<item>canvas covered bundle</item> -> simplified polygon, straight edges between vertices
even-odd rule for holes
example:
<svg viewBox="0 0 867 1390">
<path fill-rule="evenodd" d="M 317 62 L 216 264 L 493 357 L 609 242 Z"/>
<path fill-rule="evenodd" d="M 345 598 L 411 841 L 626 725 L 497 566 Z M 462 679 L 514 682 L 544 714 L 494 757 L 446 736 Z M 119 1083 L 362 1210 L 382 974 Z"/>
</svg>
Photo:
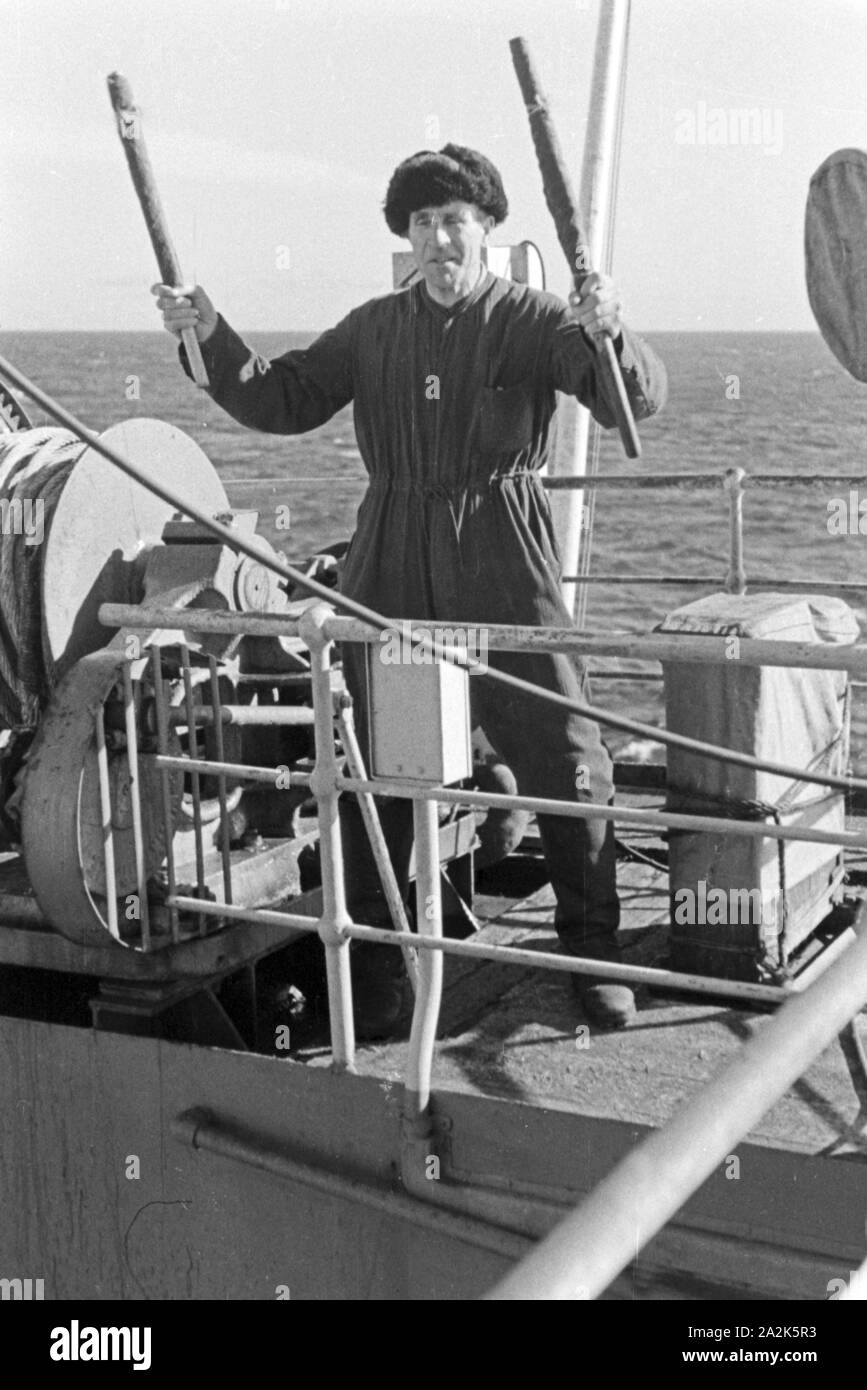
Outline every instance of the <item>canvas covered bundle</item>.
<svg viewBox="0 0 867 1390">
<path fill-rule="evenodd" d="M 723 663 L 664 662 L 667 727 L 674 732 L 798 768 L 837 775 L 846 773 L 849 748 L 848 679 L 845 671 L 747 665 L 740 659 L 739 641 L 746 638 L 807 643 L 849 643 L 858 640 L 858 625 L 848 605 L 836 598 L 765 593 L 740 596 L 721 593 L 690 603 L 667 616 L 659 631 L 727 638 Z M 842 880 L 842 854 L 832 845 L 710 832 L 670 832 L 670 879 L 674 968 L 756 981 L 787 972 L 791 955 L 828 913 Z M 818 785 L 726 763 L 672 747 L 668 750 L 668 810 L 841 831 L 845 828 L 843 793 Z"/>
</svg>

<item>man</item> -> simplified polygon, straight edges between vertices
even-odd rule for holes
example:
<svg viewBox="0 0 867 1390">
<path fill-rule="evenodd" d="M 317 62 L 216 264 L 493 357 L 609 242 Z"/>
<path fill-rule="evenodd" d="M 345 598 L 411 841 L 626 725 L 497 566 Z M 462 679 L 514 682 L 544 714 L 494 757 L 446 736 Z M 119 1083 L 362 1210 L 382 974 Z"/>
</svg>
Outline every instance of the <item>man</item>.
<svg viewBox="0 0 867 1390">
<path fill-rule="evenodd" d="M 370 478 L 339 585 L 343 593 L 389 616 L 478 628 L 491 623 L 568 626 L 572 622 L 558 590 L 559 561 L 548 502 L 537 473 L 546 458 L 556 389 L 575 395 L 606 428 L 615 423 L 597 368 L 595 338 L 612 336 L 636 419 L 648 417 L 665 402 L 666 375 L 655 354 L 624 326 L 616 289 L 610 278 L 592 274 L 568 307 L 552 294 L 513 284 L 486 271 L 481 254 L 490 232 L 508 213 L 500 175 L 486 157 L 450 143 L 441 152 L 421 151 L 397 166 L 383 206 L 390 230 L 409 239 L 421 279 L 408 289 L 367 302 L 310 345 L 268 362 L 251 351 L 224 321 L 201 288 L 153 287 L 169 331 L 196 328 L 215 400 L 243 425 L 270 432 L 295 434 L 316 428 L 352 400 L 358 444 Z M 474 716 L 526 795 L 608 803 L 613 799 L 612 766 L 596 723 L 478 675 L 471 682 Z M 557 902 L 555 923 L 565 951 L 606 961 L 618 961 L 614 829 L 610 823 L 541 816 L 537 822 Z M 398 950 L 365 943 L 352 954 L 358 1035 L 385 1036 L 394 1024 L 402 1001 L 403 969 Z M 361 923 L 391 925 L 354 798 L 343 797 L 342 812 L 349 911 Z M 488 663 L 564 696 L 586 698 L 584 663 L 559 654 L 490 653 Z M 630 989 L 572 975 L 587 1017 L 600 1026 L 623 1026 L 635 1010 Z M 406 888 L 412 837 L 410 802 L 394 799 L 380 811 L 399 883 Z M 346 676 L 364 726 L 363 651 L 355 646 L 345 652 Z"/>
</svg>

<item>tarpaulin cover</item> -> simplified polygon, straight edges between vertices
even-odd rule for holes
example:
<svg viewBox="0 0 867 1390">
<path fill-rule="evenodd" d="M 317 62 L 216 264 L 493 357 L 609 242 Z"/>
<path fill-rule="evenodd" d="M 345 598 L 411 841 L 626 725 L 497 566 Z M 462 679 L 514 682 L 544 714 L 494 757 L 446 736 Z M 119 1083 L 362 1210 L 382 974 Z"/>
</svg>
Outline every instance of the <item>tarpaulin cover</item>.
<svg viewBox="0 0 867 1390">
<path fill-rule="evenodd" d="M 804 668 L 747 666 L 740 661 L 734 644 L 729 659 L 719 665 L 689 663 L 687 651 L 682 662 L 665 663 L 668 726 L 680 733 L 719 743 L 767 759 L 805 768 L 841 735 L 843 728 L 842 708 L 847 673 Z M 820 641 L 855 642 L 860 634 L 855 616 L 843 600 L 819 596 L 789 596 L 771 593 L 739 596 L 722 592 L 694 602 L 669 614 L 658 629 L 663 632 L 809 643 Z M 773 803 L 792 790 L 790 779 L 742 767 L 729 765 L 671 748 L 669 752 L 669 781 L 675 785 L 739 799 L 757 799 Z M 803 798 L 813 799 L 822 788 L 803 785 Z"/>
<path fill-rule="evenodd" d="M 667 727 L 672 731 L 745 752 L 762 759 L 843 776 L 848 763 L 848 716 L 846 671 L 747 665 L 740 660 L 737 639 L 848 643 L 859 640 L 855 615 L 841 599 L 819 596 L 791 596 L 769 593 L 739 596 L 721 592 L 671 612 L 659 629 L 684 634 L 684 660 L 664 663 Z M 735 892 L 758 889 L 767 908 L 767 919 L 760 923 L 729 921 L 722 925 L 684 927 L 681 936 L 723 949 L 716 966 L 728 972 L 729 952 L 740 947 L 749 954 L 761 941 L 775 956 L 784 888 L 789 950 L 826 915 L 838 870 L 834 845 L 788 841 L 781 865 L 777 841 L 711 832 L 672 833 L 670 849 L 670 882 L 673 895 L 684 887 L 695 893 L 701 883 Z M 843 793 L 772 774 L 719 762 L 673 747 L 668 750 L 668 807 L 689 813 L 766 820 L 763 807 L 778 807 L 783 825 L 804 824 L 836 833 L 844 827 Z M 689 634 L 722 636 L 731 641 L 724 663 L 708 665 L 688 661 Z"/>
</svg>

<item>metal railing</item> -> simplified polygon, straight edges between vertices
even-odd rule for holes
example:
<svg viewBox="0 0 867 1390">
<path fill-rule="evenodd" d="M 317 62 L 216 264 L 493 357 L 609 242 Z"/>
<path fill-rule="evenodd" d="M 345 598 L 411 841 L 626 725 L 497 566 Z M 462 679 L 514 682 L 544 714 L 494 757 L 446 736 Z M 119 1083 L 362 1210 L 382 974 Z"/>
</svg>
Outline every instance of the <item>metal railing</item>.
<svg viewBox="0 0 867 1390">
<path fill-rule="evenodd" d="M 280 627 L 281 619 L 195 611 L 195 630 L 266 635 L 297 631 L 310 649 L 316 757 L 312 774 L 292 774 L 317 798 L 323 873 L 323 911 L 317 923 L 297 914 L 248 910 L 231 903 L 231 876 L 221 904 L 181 894 L 169 871 L 168 907 L 173 910 L 171 936 L 178 939 L 180 911 L 197 915 L 201 932 L 206 917 L 237 918 L 318 933 L 325 948 L 335 1068 L 353 1066 L 354 1036 L 348 951 L 353 937 L 403 946 L 406 932 L 388 932 L 353 924 L 346 913 L 337 800 L 343 791 L 384 791 L 413 800 L 418 859 L 417 891 L 434 912 L 420 912 L 420 932 L 412 941 L 419 954 L 418 983 L 406 1075 L 405 1154 L 414 1155 L 431 1141 L 430 1068 L 440 999 L 442 952 L 488 956 L 599 977 L 642 981 L 768 1002 L 786 998 L 786 988 L 711 981 L 691 975 L 496 948 L 443 939 L 439 908 L 439 853 L 435 841 L 436 801 L 456 799 L 468 805 L 520 805 L 554 814 L 789 839 L 866 846 L 862 836 L 727 819 L 523 798 L 499 798 L 438 787 L 388 784 L 341 776 L 334 744 L 335 713 L 330 675 L 330 648 L 333 640 L 375 642 L 388 620 L 350 599 L 335 600 L 357 619 L 334 619 L 325 588 L 238 534 L 165 485 L 158 484 L 1 358 L 0 368 L 20 388 L 95 451 L 228 545 L 319 596 L 295 625 Z M 788 1074 L 797 1075 L 821 1046 L 829 1028 L 839 1029 L 863 1005 L 867 990 L 863 939 L 816 985 L 781 1010 L 778 1020 L 787 1056 L 772 1086 L 760 1075 L 755 1105 L 767 1109 Z M 118 654 L 131 785 L 135 790 L 142 757 L 152 757 L 161 775 L 170 856 L 171 772 L 180 766 L 194 777 L 206 768 L 218 777 L 221 817 L 226 817 L 226 778 L 274 781 L 274 769 L 173 755 L 168 746 L 168 726 L 158 653 L 153 658 L 159 744 L 155 756 L 138 748 L 138 709 L 133 667 Z M 487 629 L 502 650 L 575 650 L 696 661 L 725 661 L 725 639 L 608 637 L 571 631 Z M 659 731 L 547 692 L 497 671 L 496 679 L 619 728 L 640 732 L 701 754 L 837 789 L 867 788 L 862 779 L 820 776 Z M 741 640 L 739 658 L 745 664 L 814 667 L 867 675 L 867 645 L 817 649 L 804 644 Z M 611 1243 L 604 1221 L 586 1232 L 585 1258 L 598 1254 L 597 1289 L 637 1254 L 635 1233 Z M 103 605 L 99 616 L 107 625 L 146 630 L 165 620 L 173 631 L 190 629 L 191 614 L 145 608 Z M 731 518 L 728 587 L 742 592 L 742 469 L 727 472 Z M 702 1181 L 702 1135 L 691 1131 L 669 1211 L 659 1202 L 655 1213 L 661 1225 Z M 104 716 L 96 713 L 96 734 L 107 894 L 111 899 L 112 815 L 110 779 L 106 777 Z M 408 1190 L 430 1202 L 480 1210 L 481 1197 L 451 1184 L 418 1184 L 412 1163 L 401 1171 Z M 709 486 L 708 475 L 545 480 L 548 486 Z M 860 475 L 755 475 L 750 486 L 809 482 L 860 483 Z M 509 1296 L 544 1297 L 546 1247 L 541 1248 L 535 1284 L 526 1280 L 526 1265 L 515 1273 Z M 571 1223 L 558 1247 L 557 1271 L 571 1280 L 578 1266 Z M 141 817 L 134 824 L 136 877 L 145 904 Z M 754 1119 L 741 1110 L 725 1141 L 730 1145 L 745 1135 Z M 184 679 L 187 729 L 194 731 L 199 716 L 193 706 L 191 683 Z M 811 1035 L 806 1050 L 791 1022 L 793 1008 Z M 154 949 L 146 907 L 141 930 L 141 949 Z M 213 681 L 212 727 L 222 729 L 218 689 Z M 514 1222 L 524 1222 L 526 1203 L 513 1203 Z M 664 1188 L 668 1171 L 656 1170 L 653 1183 Z M 427 650 L 453 660 L 428 639 Z M 193 794 L 196 836 L 202 832 Z M 674 1164 L 676 1155 L 663 1151 L 664 1164 Z M 109 930 L 118 931 L 116 906 Z"/>
<path fill-rule="evenodd" d="M 728 501 L 728 543 L 725 574 L 578 574 L 561 576 L 563 584 L 650 585 L 682 587 L 712 585 L 736 594 L 743 594 L 749 584 L 792 592 L 841 595 L 867 592 L 867 582 L 824 580 L 782 580 L 772 576 L 748 575 L 745 565 L 744 540 L 744 502 L 747 491 L 781 488 L 824 486 L 838 488 L 867 487 L 867 474 L 849 473 L 750 472 L 741 466 L 719 471 L 656 473 L 637 472 L 572 476 L 540 475 L 540 484 L 550 492 L 597 490 L 670 490 L 723 491 Z M 366 484 L 369 478 L 365 475 L 324 478 L 320 475 L 294 478 L 232 479 L 225 482 L 225 487 L 263 489 L 270 486 L 277 487 L 285 494 L 286 483 L 333 487 L 336 482 Z"/>
<path fill-rule="evenodd" d="M 316 760 L 313 772 L 282 773 L 282 785 L 307 787 L 318 803 L 323 849 L 323 881 L 330 897 L 319 932 L 330 946 L 354 934 L 380 940 L 374 929 L 351 924 L 346 917 L 342 885 L 337 799 L 344 790 L 370 796 L 376 793 L 412 799 L 418 811 L 437 802 L 484 808 L 524 807 L 532 812 L 668 830 L 676 829 L 864 848 L 867 842 L 859 833 L 774 824 L 749 819 L 501 795 L 419 783 L 342 775 L 334 748 L 335 694 L 331 678 L 330 651 L 334 640 L 374 643 L 380 634 L 354 619 L 339 618 L 318 603 L 298 620 L 197 612 L 193 621 L 203 633 L 234 633 L 267 629 L 273 635 L 299 635 L 310 645 L 312 710 L 316 739 Z M 645 638 L 594 638 L 565 631 L 493 627 L 487 630 L 490 648 L 513 651 L 572 650 L 596 642 L 596 649 L 707 663 L 724 661 L 725 639 L 656 635 Z M 835 646 L 743 639 L 738 660 L 747 665 L 773 665 L 867 672 L 867 645 Z M 706 980 L 693 976 L 551 958 L 546 966 L 620 978 L 673 984 L 767 1002 L 781 997 L 781 987 Z M 166 711 L 157 720 L 161 733 L 155 763 L 165 777 L 181 769 L 191 774 L 195 804 L 197 778 L 206 771 L 220 778 L 221 816 L 225 816 L 226 778 L 278 784 L 276 769 L 197 759 L 194 737 L 189 756 L 172 755 L 166 741 Z M 861 779 L 818 773 L 721 749 L 718 756 L 800 780 L 844 790 L 867 786 Z M 102 620 L 112 625 L 146 628 L 178 621 L 176 610 L 108 604 L 101 607 Z M 202 871 L 197 884 L 202 899 L 180 898 L 171 890 L 175 871 L 169 862 L 170 906 L 217 917 L 237 916 L 256 921 L 256 910 L 232 910 L 230 875 L 226 875 L 227 892 L 222 903 L 204 901 Z M 436 944 L 416 939 L 420 949 L 470 954 L 482 949 L 471 944 L 440 940 Z M 201 707 L 193 706 L 185 656 L 185 708 L 190 730 L 194 729 Z M 700 749 L 706 745 L 660 731 L 661 739 Z M 163 681 L 159 653 L 154 650 L 155 691 L 162 693 Z M 221 728 L 219 692 L 213 685 L 213 727 Z M 388 931 L 383 939 L 396 943 L 408 934 Z M 261 708 L 261 723 L 269 723 L 271 708 Z M 130 743 L 136 758 L 135 729 Z"/>
<path fill-rule="evenodd" d="M 339 618 L 324 603 L 314 603 L 296 619 L 188 611 L 184 624 L 205 633 L 268 632 L 272 635 L 299 635 L 309 648 L 315 746 L 314 771 L 288 773 L 288 785 L 307 788 L 317 802 L 322 860 L 322 911 L 318 920 L 288 912 L 243 908 L 232 905 L 230 874 L 222 903 L 178 893 L 169 869 L 171 911 L 216 921 L 242 920 L 318 933 L 325 950 L 334 1068 L 352 1070 L 355 1046 L 349 956 L 351 940 L 374 941 L 418 952 L 416 994 L 404 1082 L 406 1154 L 431 1145 L 431 1074 L 442 987 L 443 955 L 471 956 L 612 980 L 733 998 L 751 1004 L 787 1003 L 778 1016 L 727 1071 L 684 1108 L 676 1122 L 655 1135 L 633 1154 L 489 1296 L 497 1298 L 596 1297 L 690 1196 L 710 1172 L 867 1001 L 867 938 L 863 937 L 800 996 L 795 985 L 763 985 L 450 939 L 443 937 L 436 805 L 443 802 L 475 807 L 524 807 L 534 812 L 664 829 L 712 830 L 716 833 L 867 848 L 865 835 L 713 816 L 471 792 L 460 788 L 343 774 L 334 739 L 347 703 L 332 681 L 331 651 L 334 641 L 377 642 L 381 633 L 354 619 Z M 345 791 L 368 797 L 377 793 L 412 799 L 417 855 L 418 933 L 354 924 L 346 910 L 338 802 Z M 499 627 L 488 629 L 489 646 L 501 651 L 589 650 L 711 663 L 725 661 L 725 639 L 670 635 L 619 638 L 561 631 Z M 739 659 L 744 663 L 867 673 L 867 643 L 838 646 L 742 639 Z M 193 739 L 187 756 L 168 752 L 160 654 L 151 653 L 160 743 L 153 758 L 164 780 L 179 770 L 218 777 L 223 814 L 227 779 L 275 782 L 275 769 L 200 758 Z M 176 610 L 106 604 L 99 611 L 105 624 L 127 628 L 171 627 L 177 620 Z M 409 1191 L 458 1210 L 473 1210 L 471 1199 L 459 1185 L 417 1187 L 408 1166 L 403 1176 Z M 859 779 L 832 777 L 748 758 L 748 762 L 839 788 L 855 785 Z M 188 655 L 182 656 L 186 715 L 192 729 L 202 710 L 193 704 Z M 212 679 L 211 726 L 222 728 L 219 688 Z M 127 712 L 135 708 L 130 679 L 123 679 Z"/>
</svg>

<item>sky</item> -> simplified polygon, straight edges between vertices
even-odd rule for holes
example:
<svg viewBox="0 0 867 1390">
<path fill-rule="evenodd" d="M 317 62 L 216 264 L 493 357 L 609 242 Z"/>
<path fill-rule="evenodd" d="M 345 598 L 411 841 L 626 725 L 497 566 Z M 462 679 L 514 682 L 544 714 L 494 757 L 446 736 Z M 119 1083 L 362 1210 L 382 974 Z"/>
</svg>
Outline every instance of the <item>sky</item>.
<svg viewBox="0 0 867 1390">
<path fill-rule="evenodd" d="M 531 238 L 542 248 L 550 289 L 566 294 L 568 273 L 547 210 L 507 41 L 518 33 L 528 40 L 576 186 L 580 173 L 599 0 L 0 0 L 2 24 L 0 146 L 0 330 L 141 330 L 161 327 L 149 290 L 157 271 L 109 107 L 105 79 L 115 69 L 129 78 L 181 265 L 241 331 L 326 329 L 355 305 L 391 289 L 391 253 L 407 247 L 385 227 L 381 206 L 392 169 L 407 154 L 452 140 L 480 149 L 499 165 L 511 211 L 493 239 L 505 244 Z M 640 330 L 809 330 L 814 328 L 803 279 L 803 217 L 810 175 L 835 148 L 867 145 L 867 0 L 633 0 L 613 264 L 630 323 Z"/>
</svg>

